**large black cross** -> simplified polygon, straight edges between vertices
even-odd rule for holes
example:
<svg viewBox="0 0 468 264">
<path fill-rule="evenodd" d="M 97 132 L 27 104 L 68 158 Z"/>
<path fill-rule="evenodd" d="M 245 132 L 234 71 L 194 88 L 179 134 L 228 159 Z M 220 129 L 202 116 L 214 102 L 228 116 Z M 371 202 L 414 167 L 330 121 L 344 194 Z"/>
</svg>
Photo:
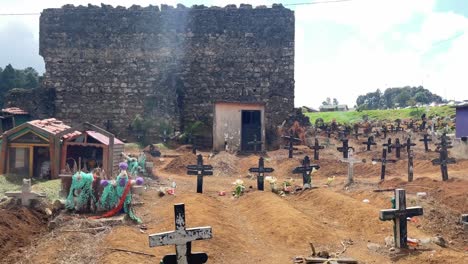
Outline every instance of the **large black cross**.
<svg viewBox="0 0 468 264">
<path fill-rule="evenodd" d="M 314 160 L 319 160 L 319 151 L 322 149 L 324 149 L 324 146 L 319 145 L 319 142 L 317 138 L 315 138 L 314 144 L 315 145 L 311 146 L 308 147 L 314 150 Z"/>
<path fill-rule="evenodd" d="M 395 246 L 398 248 L 407 248 L 407 218 L 416 216 L 423 215 L 423 208 L 419 206 L 414 207 L 406 208 L 406 197 L 404 189 L 395 189 L 395 197 L 396 209 L 386 209 L 380 211 L 379 219 L 382 221 L 393 220 L 394 222 L 394 234 Z"/>
<path fill-rule="evenodd" d="M 383 147 L 382 158 L 378 159 L 371 159 L 376 162 L 381 162 L 381 178 L 382 182 L 385 178 L 386 168 L 387 163 L 396 163 L 396 160 L 387 159 L 387 149 Z"/>
<path fill-rule="evenodd" d="M 312 187 L 311 178 L 311 174 L 314 168 L 319 170 L 320 166 L 316 164 L 310 164 L 310 158 L 307 156 L 305 156 L 303 161 L 302 162 L 302 166 L 298 167 L 296 167 L 293 171 L 294 174 L 302 174 L 303 178 L 303 181 L 304 189 L 307 189 Z"/>
<path fill-rule="evenodd" d="M 206 263 L 208 259 L 208 255 L 205 253 L 191 253 L 191 241 L 212 239 L 212 228 L 208 226 L 204 227 L 190 228 L 186 229 L 185 210 L 184 204 L 174 204 L 175 220 L 175 231 L 172 231 L 149 235 L 149 246 L 152 247 L 170 245 L 175 245 L 176 249 L 176 254 L 166 255 L 163 259 L 163 264 L 199 264 Z"/>
<path fill-rule="evenodd" d="M 253 145 L 254 151 L 254 153 L 257 153 L 257 149 L 259 145 L 261 150 L 261 147 L 262 143 L 263 145 L 263 141 L 259 140 L 257 140 L 257 135 L 254 135 L 253 137 L 253 141 L 247 142 L 248 145 Z"/>
<path fill-rule="evenodd" d="M 213 167 L 210 165 L 203 165 L 203 158 L 201 154 L 200 153 L 197 157 L 197 165 L 188 165 L 186 168 L 188 169 L 187 174 L 190 175 L 197 175 L 197 193 L 203 193 L 203 176 L 209 175 L 213 175 Z"/>
<path fill-rule="evenodd" d="M 348 139 L 344 138 L 344 139 L 339 140 L 342 141 L 343 146 L 342 147 L 338 147 L 337 149 L 338 151 L 343 153 L 343 158 L 347 159 L 348 157 L 348 152 L 350 148 L 351 148 L 353 147 L 349 147 L 348 143 Z"/>
<path fill-rule="evenodd" d="M 406 147 L 407 154 L 408 153 L 411 151 L 411 147 L 414 146 L 416 146 L 416 144 L 411 142 L 411 138 L 409 137 L 408 136 L 406 143 L 402 145 L 405 147 Z"/>
<path fill-rule="evenodd" d="M 257 184 L 258 190 L 263 191 L 264 189 L 264 173 L 270 173 L 274 171 L 274 169 L 272 168 L 265 168 L 264 165 L 264 161 L 263 157 L 261 157 L 259 158 L 258 167 L 256 168 L 249 168 L 249 172 L 251 172 L 258 173 L 257 178 Z"/>
<path fill-rule="evenodd" d="M 382 145 L 386 147 L 387 147 L 388 153 L 391 153 L 391 151 L 394 145 L 392 143 L 392 139 L 390 138 L 386 141 L 388 142 Z"/>
<path fill-rule="evenodd" d="M 413 180 L 414 164 L 413 165 L 414 154 L 413 150 L 410 150 L 408 153 L 408 182 L 412 182 Z"/>
<path fill-rule="evenodd" d="M 430 139 L 428 134 L 424 134 L 423 137 L 423 139 L 418 140 L 424 142 L 425 151 L 428 152 L 429 150 L 428 146 L 428 142 L 432 141 L 432 139 Z"/>
<path fill-rule="evenodd" d="M 283 136 L 281 137 L 289 141 L 288 146 L 283 147 L 286 149 L 288 149 L 288 158 L 293 158 L 293 150 L 298 150 L 294 148 L 293 145 L 294 142 L 300 142 L 300 139 L 292 136 Z"/>
<path fill-rule="evenodd" d="M 448 155 L 447 149 L 440 149 L 439 152 L 439 159 L 436 159 L 432 160 L 432 164 L 435 165 L 440 165 L 442 176 L 443 181 L 447 181 L 448 179 L 448 164 L 455 164 L 456 162 L 457 161 L 453 158 L 449 158 Z"/>
<path fill-rule="evenodd" d="M 368 138 L 366 142 L 363 142 L 361 143 L 367 145 L 367 147 L 366 151 L 370 151 L 371 149 L 371 145 L 376 145 L 376 143 L 374 141 L 372 136 L 368 137 Z"/>
<path fill-rule="evenodd" d="M 399 138 L 396 138 L 394 146 L 396 155 L 396 158 L 399 159 L 400 157 L 400 152 L 401 148 L 405 147 L 404 146 L 403 144 L 400 144 L 400 142 Z"/>
</svg>

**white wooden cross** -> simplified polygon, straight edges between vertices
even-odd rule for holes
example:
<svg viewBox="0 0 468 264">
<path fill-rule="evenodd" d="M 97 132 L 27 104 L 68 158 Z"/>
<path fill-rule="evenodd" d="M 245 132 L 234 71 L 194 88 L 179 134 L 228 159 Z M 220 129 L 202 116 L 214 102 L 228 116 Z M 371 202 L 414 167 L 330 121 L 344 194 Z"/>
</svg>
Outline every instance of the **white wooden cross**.
<svg viewBox="0 0 468 264">
<path fill-rule="evenodd" d="M 23 183 L 21 192 L 6 192 L 5 195 L 9 197 L 13 197 L 21 199 L 23 207 L 24 206 L 30 206 L 32 200 L 37 200 L 37 198 L 42 198 L 46 197 L 46 193 L 40 193 L 32 192 L 31 189 L 31 180 L 29 179 L 23 179 Z"/>
<path fill-rule="evenodd" d="M 191 242 L 197 240 L 204 240 L 212 238 L 212 231 L 211 227 L 186 228 L 185 217 L 185 207 L 183 203 L 174 205 L 175 217 L 175 231 L 172 231 L 149 235 L 149 246 L 152 247 L 168 245 L 176 245 L 176 255 L 168 255 L 163 258 L 163 263 L 168 264 L 192 264 L 205 263 L 209 257 L 204 253 L 191 253 Z"/>
<path fill-rule="evenodd" d="M 358 159 L 355 159 L 353 156 L 353 151 L 354 150 L 350 149 L 348 151 L 348 158 L 346 159 L 341 159 L 341 163 L 342 162 L 348 163 L 348 177 L 347 182 L 345 186 L 348 186 L 354 183 L 354 178 L 353 180 L 354 174 L 354 164 L 359 163 L 363 163 L 363 161 Z"/>
</svg>

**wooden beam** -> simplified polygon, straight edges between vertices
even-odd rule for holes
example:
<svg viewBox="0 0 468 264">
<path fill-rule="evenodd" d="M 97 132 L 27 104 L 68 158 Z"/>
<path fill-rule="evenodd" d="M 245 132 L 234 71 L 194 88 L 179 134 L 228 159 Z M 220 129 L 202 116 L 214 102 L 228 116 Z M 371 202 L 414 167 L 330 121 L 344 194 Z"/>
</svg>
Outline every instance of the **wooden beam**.
<svg viewBox="0 0 468 264">
<path fill-rule="evenodd" d="M 8 138 L 6 134 L 4 132 L 2 139 L 1 147 L 0 152 L 0 157 L 2 157 L 0 160 L 0 174 L 4 174 L 6 173 L 5 169 L 6 170 L 8 158 L 7 152 L 8 148 Z"/>
<path fill-rule="evenodd" d="M 105 146 L 104 144 L 92 143 L 88 143 L 72 142 L 65 142 L 64 145 L 69 146 L 77 146 L 90 147 L 94 147 L 105 148 Z"/>
<path fill-rule="evenodd" d="M 29 149 L 29 178 L 32 178 L 33 176 L 34 171 L 33 169 L 34 161 L 33 163 L 34 159 L 34 148 L 35 147 L 31 146 L 27 149 Z"/>
</svg>

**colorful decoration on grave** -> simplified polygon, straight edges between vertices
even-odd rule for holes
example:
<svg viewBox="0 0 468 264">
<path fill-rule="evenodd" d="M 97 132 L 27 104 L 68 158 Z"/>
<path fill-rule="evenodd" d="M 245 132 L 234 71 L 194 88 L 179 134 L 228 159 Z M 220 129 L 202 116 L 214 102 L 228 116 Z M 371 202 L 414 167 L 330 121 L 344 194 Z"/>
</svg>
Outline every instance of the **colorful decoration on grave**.
<svg viewBox="0 0 468 264">
<path fill-rule="evenodd" d="M 77 171 L 72 177 L 72 182 L 68 196 L 66 202 L 65 207 L 70 210 L 75 210 L 79 211 L 86 210 L 86 207 L 90 205 L 90 201 L 95 204 L 97 201 L 93 191 L 93 186 L 94 178 L 92 173 L 86 173 L 81 171 Z"/>
</svg>

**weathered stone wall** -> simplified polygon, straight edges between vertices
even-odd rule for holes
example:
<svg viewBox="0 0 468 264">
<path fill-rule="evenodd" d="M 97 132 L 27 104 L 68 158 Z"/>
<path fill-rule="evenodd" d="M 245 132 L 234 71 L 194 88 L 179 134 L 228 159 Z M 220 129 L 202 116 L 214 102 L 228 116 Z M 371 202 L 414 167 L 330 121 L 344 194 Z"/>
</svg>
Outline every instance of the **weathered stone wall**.
<svg viewBox="0 0 468 264">
<path fill-rule="evenodd" d="M 127 9 L 122 7 L 100 6 L 76 7 L 68 5 L 58 9 L 44 9 L 40 19 L 40 53 L 44 58 L 46 65 L 45 86 L 56 89 L 55 111 L 56 117 L 72 124 L 87 121 L 103 126 L 108 120 L 112 120 L 112 132 L 124 137 L 131 133 L 127 127 L 138 113 L 153 124 L 166 121 L 177 130 L 194 121 L 200 120 L 212 124 L 214 103 L 218 101 L 239 102 L 264 102 L 267 131 L 273 133 L 275 126 L 280 124 L 293 109 L 294 95 L 294 12 L 276 4 L 272 8 L 258 7 L 253 9 L 250 5 L 228 6 L 224 8 L 197 6 L 190 8 L 179 5 L 175 8 L 163 5 L 160 9 L 153 6 L 145 7 L 133 6 Z"/>
<path fill-rule="evenodd" d="M 47 88 L 39 87 L 40 88 L 30 89 L 15 88 L 9 91 L 5 96 L 5 103 L 6 107 L 19 107 L 29 113 L 33 119 L 45 119 L 54 116 L 55 112 L 55 90 L 51 88 Z"/>
</svg>

